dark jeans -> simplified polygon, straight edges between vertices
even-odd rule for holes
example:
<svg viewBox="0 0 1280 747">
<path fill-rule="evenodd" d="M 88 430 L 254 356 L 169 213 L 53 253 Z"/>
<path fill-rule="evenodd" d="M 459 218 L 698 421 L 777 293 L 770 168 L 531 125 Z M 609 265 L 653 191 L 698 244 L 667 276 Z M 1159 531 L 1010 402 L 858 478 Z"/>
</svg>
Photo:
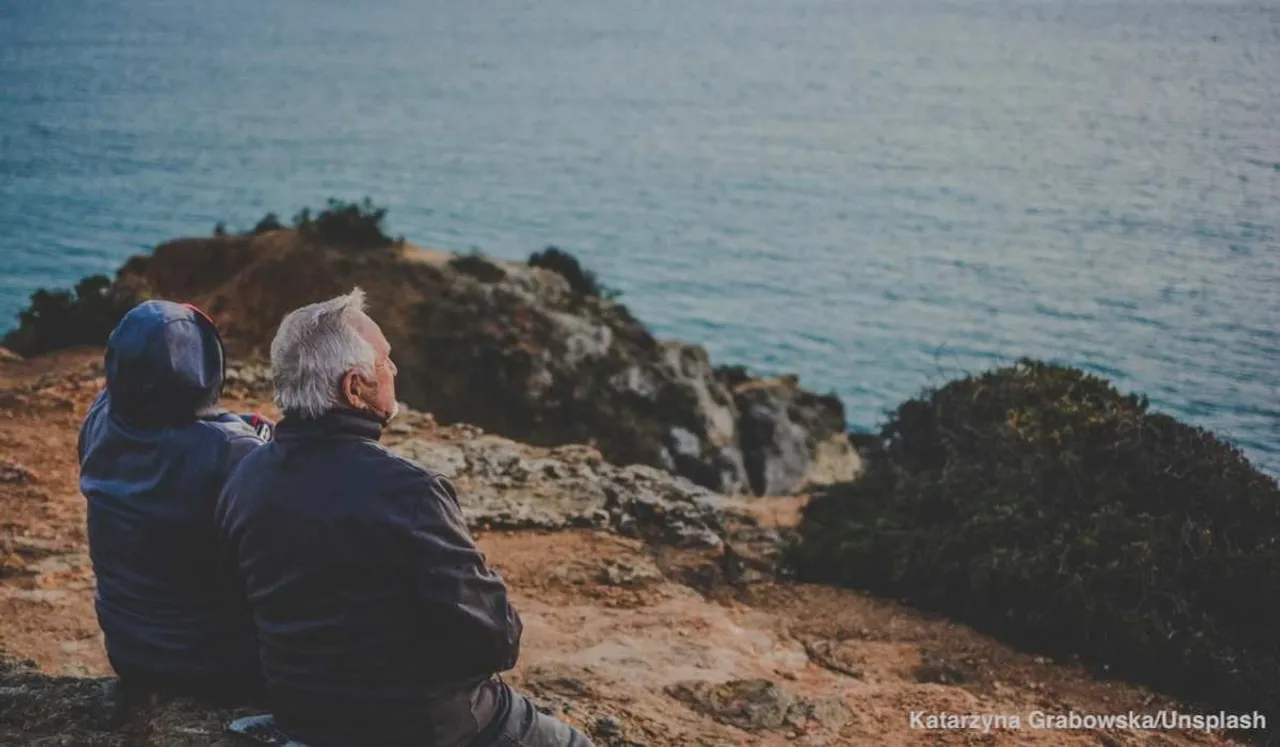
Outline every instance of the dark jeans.
<svg viewBox="0 0 1280 747">
<path fill-rule="evenodd" d="M 271 693 L 270 698 L 278 726 L 291 737 L 311 747 L 350 747 L 373 744 L 402 747 L 593 747 L 589 739 L 563 722 L 539 712 L 530 701 L 499 680 L 492 678 L 469 690 L 416 705 L 378 701 L 354 702 L 350 699 L 326 696 Z"/>
<path fill-rule="evenodd" d="M 471 747 L 593 747 L 592 743 L 585 735 L 561 721 L 538 711 L 531 701 L 513 690 L 504 683 L 498 683 L 500 697 L 506 705 L 488 729 L 473 741 Z"/>
</svg>

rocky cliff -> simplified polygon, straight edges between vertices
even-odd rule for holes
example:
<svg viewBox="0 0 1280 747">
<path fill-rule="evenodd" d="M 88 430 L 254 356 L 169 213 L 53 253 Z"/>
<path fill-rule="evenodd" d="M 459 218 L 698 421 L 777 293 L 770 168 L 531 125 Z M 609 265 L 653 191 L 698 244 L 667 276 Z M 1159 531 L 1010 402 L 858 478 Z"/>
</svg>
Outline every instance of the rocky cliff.
<svg viewBox="0 0 1280 747">
<path fill-rule="evenodd" d="M 739 370 L 715 369 L 702 347 L 657 339 L 621 303 L 576 289 L 561 273 L 525 264 L 425 251 L 404 243 L 362 249 L 328 245 L 304 233 L 281 228 L 256 235 L 177 240 L 159 246 L 151 255 L 135 257 L 122 268 L 117 283 L 140 295 L 192 301 L 209 310 L 239 353 L 263 354 L 281 317 L 295 307 L 361 286 L 369 293 L 373 315 L 386 331 L 401 371 L 399 390 L 403 399 L 445 423 L 468 422 L 511 438 L 539 445 L 592 443 L 613 463 L 650 465 L 672 471 L 700 485 L 724 493 L 783 494 L 809 483 L 848 479 L 858 470 L 858 459 L 847 438 L 843 408 L 837 397 L 806 392 L 794 377 L 759 379 Z"/>
</svg>

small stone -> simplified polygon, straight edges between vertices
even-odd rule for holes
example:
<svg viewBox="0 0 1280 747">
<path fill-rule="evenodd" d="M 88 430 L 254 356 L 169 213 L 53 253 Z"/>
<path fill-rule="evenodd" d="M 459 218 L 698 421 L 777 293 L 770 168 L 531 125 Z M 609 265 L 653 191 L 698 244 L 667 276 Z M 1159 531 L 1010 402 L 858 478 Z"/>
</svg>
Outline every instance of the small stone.
<svg viewBox="0 0 1280 747">
<path fill-rule="evenodd" d="M 602 716 L 595 721 L 594 730 L 597 735 L 607 738 L 620 736 L 622 732 L 621 726 L 615 718 L 611 716 Z"/>
<path fill-rule="evenodd" d="M 854 714 L 844 699 L 836 695 L 830 695 L 810 705 L 809 715 L 825 728 L 832 731 L 838 731 L 851 721 Z"/>
<path fill-rule="evenodd" d="M 663 577 L 657 567 L 651 564 L 636 564 L 611 559 L 607 561 L 605 567 L 600 574 L 601 583 L 614 586 L 636 586 L 641 585 L 648 581 L 659 579 Z"/>
<path fill-rule="evenodd" d="M 40 474 L 35 470 L 15 462 L 4 461 L 0 461 L 0 483 L 23 484 L 38 482 L 40 481 Z"/>
</svg>

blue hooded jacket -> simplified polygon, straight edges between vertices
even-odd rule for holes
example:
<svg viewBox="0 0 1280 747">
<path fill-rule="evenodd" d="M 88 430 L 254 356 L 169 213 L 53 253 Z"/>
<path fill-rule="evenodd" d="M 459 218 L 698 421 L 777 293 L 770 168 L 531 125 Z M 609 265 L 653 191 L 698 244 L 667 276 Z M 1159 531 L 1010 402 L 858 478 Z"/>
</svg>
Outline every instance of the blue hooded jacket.
<svg viewBox="0 0 1280 747">
<path fill-rule="evenodd" d="M 216 409 L 225 370 L 224 349 L 212 321 L 193 307 L 166 301 L 146 301 L 130 311 L 110 335 L 105 360 L 107 387 L 91 406 L 80 433 L 81 490 L 88 502 L 88 540 L 97 582 L 96 608 L 111 663 L 117 669 L 180 682 L 248 678 L 257 672 L 256 635 L 233 570 L 223 561 L 214 524 L 214 508 L 220 489 L 241 459 L 270 436 L 269 426 L 255 418 L 228 414 Z"/>
</svg>

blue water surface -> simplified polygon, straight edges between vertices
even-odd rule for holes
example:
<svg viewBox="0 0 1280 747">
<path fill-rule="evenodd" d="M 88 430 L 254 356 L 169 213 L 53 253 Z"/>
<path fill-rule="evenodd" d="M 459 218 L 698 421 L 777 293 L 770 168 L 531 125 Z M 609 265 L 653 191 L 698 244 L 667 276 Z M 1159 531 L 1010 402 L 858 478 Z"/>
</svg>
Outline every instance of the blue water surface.
<svg viewBox="0 0 1280 747">
<path fill-rule="evenodd" d="M 582 256 L 660 334 L 704 343 L 717 360 L 800 374 L 805 383 L 843 396 L 853 427 L 872 427 L 891 406 L 926 386 L 1027 355 L 1079 365 L 1148 394 L 1156 407 L 1227 435 L 1270 471 L 1280 472 L 1280 11 L 1275 2 L 1140 0 L 548 0 L 499 3 L 305 0 L 0 0 L 0 328 L 6 328 L 33 289 L 116 269 L 124 258 L 174 236 L 209 233 L 217 220 L 245 228 L 269 209 L 287 214 L 330 196 L 373 198 L 391 208 L 390 229 L 419 244 L 519 257 L 552 242 Z"/>
</svg>

